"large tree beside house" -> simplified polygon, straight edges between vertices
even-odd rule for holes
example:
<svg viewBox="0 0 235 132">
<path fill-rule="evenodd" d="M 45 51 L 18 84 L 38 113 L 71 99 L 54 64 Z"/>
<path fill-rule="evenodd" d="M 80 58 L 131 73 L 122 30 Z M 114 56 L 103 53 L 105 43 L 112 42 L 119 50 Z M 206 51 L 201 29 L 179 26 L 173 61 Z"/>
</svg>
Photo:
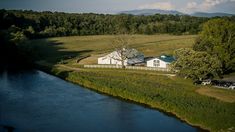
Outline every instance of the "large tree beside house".
<svg viewBox="0 0 235 132">
<path fill-rule="evenodd" d="M 129 44 L 130 40 L 128 37 L 124 36 L 119 36 L 115 38 L 112 45 L 114 50 L 116 51 L 116 54 L 111 56 L 111 58 L 115 60 L 120 61 L 123 68 L 125 68 L 125 61 L 129 58 L 131 51 L 129 48 Z"/>
<path fill-rule="evenodd" d="M 144 55 L 140 52 L 135 49 L 126 49 L 124 50 L 128 50 L 122 54 L 127 53 L 128 53 L 128 56 L 124 55 L 122 56 L 126 56 L 122 58 L 121 59 L 120 51 L 114 51 L 102 57 L 98 58 L 98 64 L 102 64 L 115 65 L 121 65 L 124 69 L 126 65 L 132 65 L 144 62 Z"/>
<path fill-rule="evenodd" d="M 183 49 L 183 48 L 175 51 L 174 54 L 177 59 L 177 61 L 172 64 L 173 69 L 178 72 L 177 73 L 177 74 L 183 77 L 187 78 L 191 78 L 194 80 L 201 80 L 211 78 L 213 78 L 221 75 L 222 71 L 221 67 L 222 67 L 221 63 L 218 59 L 217 57 L 212 56 L 206 52 L 201 52 L 195 51 L 191 49 Z"/>
<path fill-rule="evenodd" d="M 207 22 L 203 25 L 202 31 L 199 35 L 199 37 L 193 47 L 194 50 L 199 51 L 204 51 L 210 54 L 210 55 L 215 56 L 219 59 L 222 65 L 222 68 L 224 73 L 228 73 L 232 71 L 235 71 L 235 22 L 219 18 L 221 19 L 214 19 Z"/>
<path fill-rule="evenodd" d="M 128 63 L 128 59 L 135 59 L 135 57 L 138 61 L 138 58 L 142 60 L 139 61 L 143 61 L 144 57 L 144 55 L 139 52 L 135 49 L 130 48 L 130 41 L 132 41 L 134 40 L 130 37 L 126 35 L 121 35 L 117 37 L 116 37 L 113 42 L 112 44 L 114 51 L 115 49 L 116 54 L 112 54 L 110 57 L 115 60 L 121 62 L 122 68 L 125 68 L 126 63 Z"/>
</svg>

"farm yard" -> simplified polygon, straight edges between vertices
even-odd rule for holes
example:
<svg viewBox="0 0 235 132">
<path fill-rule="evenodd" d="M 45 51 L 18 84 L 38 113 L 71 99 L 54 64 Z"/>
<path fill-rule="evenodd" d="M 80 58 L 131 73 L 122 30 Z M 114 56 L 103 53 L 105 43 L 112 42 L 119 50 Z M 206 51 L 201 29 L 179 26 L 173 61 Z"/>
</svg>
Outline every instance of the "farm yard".
<svg viewBox="0 0 235 132">
<path fill-rule="evenodd" d="M 34 47 L 33 51 L 37 52 L 39 50 L 38 56 L 42 57 L 46 61 L 52 63 L 58 63 L 62 60 L 67 61 L 74 64 L 80 58 L 85 58 L 81 60 L 77 63 L 82 65 L 87 64 L 97 64 L 97 59 L 100 57 L 113 51 L 112 42 L 116 36 L 108 35 L 99 35 L 97 36 L 81 36 L 63 37 L 59 37 L 44 39 L 40 39 L 31 41 L 30 45 Z M 167 35 L 131 35 L 130 38 L 131 39 L 130 46 L 132 48 L 134 48 L 141 52 L 146 56 L 158 56 L 164 53 L 167 54 L 172 54 L 175 49 L 182 48 L 188 48 L 192 47 L 196 37 L 195 35 L 185 35 L 181 36 Z"/>
<path fill-rule="evenodd" d="M 29 43 L 36 55 L 38 67 L 43 70 L 72 82 L 86 87 L 96 91 L 124 99 L 147 105 L 154 108 L 160 109 L 166 112 L 170 112 L 181 119 L 189 123 L 211 131 L 227 130 L 234 129 L 234 116 L 235 102 L 234 104 L 235 91 L 229 90 L 217 90 L 210 86 L 193 85 L 192 80 L 179 78 L 174 76 L 165 76 L 161 74 L 168 74 L 168 73 L 156 71 L 146 71 L 122 69 L 95 69 L 83 68 L 83 65 L 97 64 L 97 58 L 113 51 L 112 47 L 110 45 L 115 36 L 83 36 L 61 37 L 33 40 Z M 177 36 L 169 35 L 133 35 L 132 38 L 131 47 L 135 48 L 142 52 L 147 56 L 157 56 L 163 54 L 172 54 L 175 49 L 182 48 L 191 48 L 195 40 L 196 36 L 192 35 Z M 220 123 L 222 119 L 224 123 Z"/>
</svg>

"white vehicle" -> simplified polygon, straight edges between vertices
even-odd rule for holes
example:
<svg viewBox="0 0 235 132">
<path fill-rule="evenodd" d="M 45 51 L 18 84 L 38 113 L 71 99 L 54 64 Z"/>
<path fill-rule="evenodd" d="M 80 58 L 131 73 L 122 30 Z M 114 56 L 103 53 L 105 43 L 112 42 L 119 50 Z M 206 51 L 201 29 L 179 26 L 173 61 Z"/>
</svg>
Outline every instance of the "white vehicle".
<svg viewBox="0 0 235 132">
<path fill-rule="evenodd" d="M 204 80 L 204 82 L 203 80 L 201 84 L 204 85 L 210 85 L 211 84 L 211 80 Z"/>
<path fill-rule="evenodd" d="M 230 87 L 229 85 L 229 89 L 230 89 L 234 90 L 235 89 L 235 85 L 231 85 Z"/>
</svg>

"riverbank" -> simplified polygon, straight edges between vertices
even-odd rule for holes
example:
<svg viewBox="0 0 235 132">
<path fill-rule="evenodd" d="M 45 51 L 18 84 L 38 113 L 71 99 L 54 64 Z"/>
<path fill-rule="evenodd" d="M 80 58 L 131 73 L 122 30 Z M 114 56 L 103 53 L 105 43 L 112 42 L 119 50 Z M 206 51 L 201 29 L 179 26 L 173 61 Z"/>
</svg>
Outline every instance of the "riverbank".
<svg viewBox="0 0 235 132">
<path fill-rule="evenodd" d="M 195 92 L 198 87 L 193 85 L 191 81 L 182 79 L 175 77 L 170 77 L 158 75 L 153 72 L 137 72 L 130 70 L 90 69 L 86 69 L 80 68 L 80 70 L 75 70 L 67 69 L 63 67 L 57 66 L 51 69 L 48 67 L 41 67 L 39 68 L 49 73 L 59 77 L 63 79 L 80 85 L 93 90 L 109 95 L 120 98 L 126 100 L 130 100 L 138 103 L 143 104 L 149 107 L 159 109 L 165 112 L 170 113 L 191 125 L 199 127 L 206 130 L 213 131 L 219 131 L 233 129 L 235 123 L 234 119 L 234 115 L 235 103 L 230 103 L 222 102 L 216 99 L 201 95 Z M 220 121 L 223 120 L 223 123 Z"/>
<path fill-rule="evenodd" d="M 1 112 L 0 129 L 1 132 L 13 129 L 18 132 L 26 132 L 30 131 L 39 132 L 52 132 L 56 131 L 81 132 L 102 132 L 106 131 L 111 132 L 146 132 L 151 131 L 166 132 L 170 132 L 175 130 L 185 132 L 195 132 L 199 131 L 198 128 L 190 126 L 190 125 L 177 119 L 173 116 L 169 115 L 157 110 L 151 109 L 129 101 L 126 101 L 102 94 L 96 92 L 80 86 L 65 81 L 57 77 L 38 70 L 21 71 L 12 73 L 13 72 L 7 70 L 3 73 L 0 73 L 0 95 L 1 105 L 0 114 Z"/>
</svg>

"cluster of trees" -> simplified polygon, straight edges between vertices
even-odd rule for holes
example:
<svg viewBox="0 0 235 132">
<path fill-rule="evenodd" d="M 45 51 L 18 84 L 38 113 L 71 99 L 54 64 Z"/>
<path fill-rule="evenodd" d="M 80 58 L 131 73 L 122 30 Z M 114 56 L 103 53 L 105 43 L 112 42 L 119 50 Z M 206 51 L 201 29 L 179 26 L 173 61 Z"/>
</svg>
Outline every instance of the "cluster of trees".
<svg viewBox="0 0 235 132">
<path fill-rule="evenodd" d="M 23 48 L 19 48 L 19 46 L 23 46 L 23 44 L 27 39 L 25 35 L 21 32 L 13 32 L 6 30 L 0 30 L 0 72 L 6 68 L 16 69 L 21 68 L 28 68 L 28 65 L 30 68 L 32 63 L 30 56 L 28 56 L 27 52 Z"/>
<path fill-rule="evenodd" d="M 209 21 L 203 25 L 203 29 L 198 38 L 193 48 L 196 51 L 204 51 L 211 55 L 216 57 L 220 60 L 222 67 L 223 73 L 228 73 L 232 71 L 235 71 L 235 23 L 234 21 L 230 21 L 223 19 L 215 19 Z"/>
<path fill-rule="evenodd" d="M 222 73 L 221 66 L 221 62 L 215 57 L 211 55 L 206 52 L 201 52 L 195 51 L 191 49 L 179 49 L 175 51 L 175 56 L 178 58 L 176 62 L 172 64 L 175 70 L 179 70 L 178 73 L 179 75 L 187 78 L 191 78 L 194 80 L 202 80 L 204 79 L 216 77 L 221 75 Z"/>
<path fill-rule="evenodd" d="M 58 36 L 81 35 L 92 35 L 115 34 L 153 34 L 160 33 L 183 34 L 197 34 L 201 29 L 200 25 L 208 20 L 210 18 L 202 18 L 189 16 L 169 15 L 162 15 L 158 14 L 151 16 L 145 16 L 123 15 L 124 14 L 117 15 L 91 14 L 93 13 L 85 14 L 66 13 L 52 12 L 36 12 L 32 11 L 10 10 L 0 10 L 0 27 L 6 29 L 11 28 L 12 31 L 16 32 L 20 31 L 29 38 L 49 37 Z M 227 18 L 230 19 L 235 19 L 233 18 Z"/>
<path fill-rule="evenodd" d="M 200 32 L 199 36 L 196 41 L 192 49 L 180 49 L 175 51 L 175 56 L 179 59 L 173 65 L 174 68 L 179 70 L 179 74 L 185 77 L 193 78 L 195 80 L 199 80 L 216 77 L 221 75 L 235 71 L 235 22 L 224 19 L 214 19 L 205 23 L 203 26 L 202 32 Z"/>
</svg>

